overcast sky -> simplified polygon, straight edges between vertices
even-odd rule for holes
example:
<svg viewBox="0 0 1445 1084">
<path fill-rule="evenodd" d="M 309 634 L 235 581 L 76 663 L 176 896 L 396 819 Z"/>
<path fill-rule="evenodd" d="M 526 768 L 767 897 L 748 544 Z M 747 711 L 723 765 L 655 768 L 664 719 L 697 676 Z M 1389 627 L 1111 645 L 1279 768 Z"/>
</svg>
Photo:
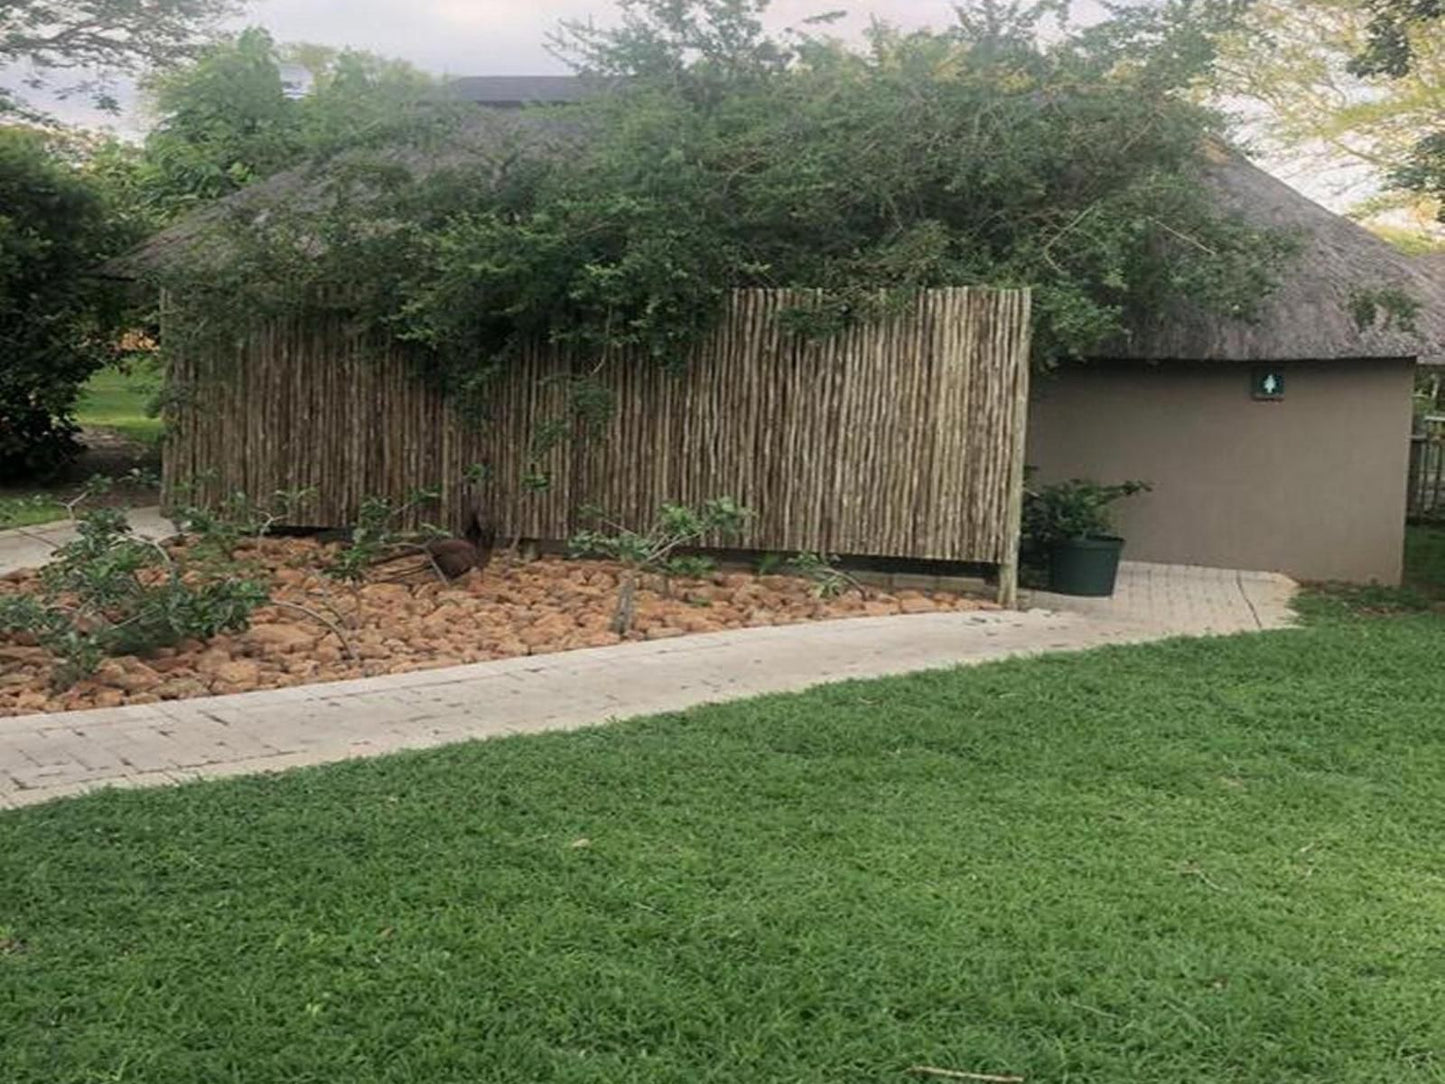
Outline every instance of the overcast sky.
<svg viewBox="0 0 1445 1084">
<path fill-rule="evenodd" d="M 563 19 L 594 20 L 602 24 L 617 21 L 615 0 L 253 0 L 232 28 L 255 24 L 268 28 L 279 42 L 309 42 L 360 49 L 407 60 L 436 75 L 512 75 L 562 73 L 568 68 L 545 48 L 548 35 Z M 847 12 L 845 19 L 829 28 L 830 33 L 855 38 L 873 17 L 906 28 L 947 25 L 954 18 L 951 0 L 774 0 L 766 21 L 775 31 L 801 25 L 808 17 L 834 11 Z M 135 112 L 118 119 L 95 113 L 79 101 L 55 104 L 55 111 L 68 121 L 112 128 L 132 137 L 145 128 L 145 117 Z M 1096 0 L 1077 0 L 1080 18 L 1097 9 Z M 130 105 L 136 96 L 123 86 L 118 96 Z"/>
<path fill-rule="evenodd" d="M 403 58 L 438 74 L 531 74 L 565 71 L 565 67 L 547 53 L 544 43 L 548 33 L 563 19 L 615 21 L 617 8 L 610 0 L 261 0 L 251 5 L 248 20 L 266 26 L 281 40 L 300 40 L 351 46 Z M 855 32 L 873 16 L 907 27 L 947 24 L 952 18 L 952 4 L 943 0 L 775 0 L 767 20 L 775 30 L 799 24 L 809 16 L 839 9 L 851 13 L 841 28 Z"/>
<path fill-rule="evenodd" d="M 564 19 L 592 19 L 604 24 L 618 19 L 615 0 L 251 0 L 245 12 L 230 28 L 262 24 L 280 42 L 308 42 L 361 49 L 406 60 L 440 76 L 541 74 L 566 72 L 566 66 L 546 50 L 547 35 Z M 873 17 L 904 28 L 947 25 L 953 18 L 953 0 L 774 0 L 766 20 L 774 31 L 801 25 L 808 17 L 834 11 L 846 12 L 844 19 L 828 28 L 828 32 L 855 39 Z M 80 101 L 54 104 L 55 112 L 69 122 L 108 128 L 135 139 L 147 128 L 147 119 L 131 87 L 121 86 L 118 96 L 131 108 L 120 118 L 95 112 Z M 1327 185 L 1287 174 L 1287 179 L 1324 203 L 1345 203 Z M 1073 20 L 1088 21 L 1101 13 L 1099 0 L 1074 0 Z M 8 73 L 0 82 L 14 82 L 14 73 Z"/>
</svg>

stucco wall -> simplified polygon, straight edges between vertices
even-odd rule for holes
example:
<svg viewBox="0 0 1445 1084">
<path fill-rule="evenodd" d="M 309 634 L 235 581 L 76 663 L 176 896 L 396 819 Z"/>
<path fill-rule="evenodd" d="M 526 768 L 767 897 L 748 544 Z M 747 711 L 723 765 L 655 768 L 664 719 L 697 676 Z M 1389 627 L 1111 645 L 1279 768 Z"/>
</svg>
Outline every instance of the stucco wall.
<svg viewBox="0 0 1445 1084">
<path fill-rule="evenodd" d="M 1144 479 L 1156 489 L 1116 505 L 1120 530 L 1127 540 L 1125 559 L 1285 572 L 1297 578 L 1398 583 L 1401 572 L 1414 365 L 1406 361 L 1372 360 L 1340 362 L 1293 362 L 1283 366 L 1287 387 L 1282 402 L 1262 402 L 1251 399 L 1251 365 L 1096 363 L 1036 379 L 1031 408 L 1027 463 L 1037 466 L 1042 482 L 1082 476 L 1101 481 Z"/>
</svg>

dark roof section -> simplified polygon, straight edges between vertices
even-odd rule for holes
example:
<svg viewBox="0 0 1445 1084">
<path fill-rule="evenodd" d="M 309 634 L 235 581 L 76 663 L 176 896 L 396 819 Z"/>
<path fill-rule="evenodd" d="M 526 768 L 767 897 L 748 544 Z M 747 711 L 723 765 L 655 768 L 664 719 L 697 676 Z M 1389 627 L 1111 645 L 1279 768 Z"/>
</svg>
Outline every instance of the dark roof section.
<svg viewBox="0 0 1445 1084">
<path fill-rule="evenodd" d="M 1430 275 L 1420 258 L 1411 258 L 1355 222 L 1331 212 L 1223 145 L 1207 147 L 1207 180 L 1225 210 L 1234 211 L 1253 226 L 1294 231 L 1304 239 L 1303 250 L 1283 272 L 1281 285 L 1265 302 L 1257 321 L 1235 319 L 1185 305 L 1165 312 L 1137 327 L 1130 340 L 1110 356 L 1155 360 L 1209 360 L 1241 362 L 1359 358 L 1431 358 L 1445 356 L 1445 273 Z M 1396 326 L 1359 329 L 1352 313 L 1352 300 L 1364 291 L 1398 288 L 1421 305 L 1414 333 Z"/>
<path fill-rule="evenodd" d="M 442 93 L 448 100 L 468 102 L 494 107 L 517 108 L 529 105 L 548 105 L 571 104 L 584 100 L 597 92 L 595 84 L 576 76 L 475 76 L 452 79 L 443 85 Z"/>
</svg>

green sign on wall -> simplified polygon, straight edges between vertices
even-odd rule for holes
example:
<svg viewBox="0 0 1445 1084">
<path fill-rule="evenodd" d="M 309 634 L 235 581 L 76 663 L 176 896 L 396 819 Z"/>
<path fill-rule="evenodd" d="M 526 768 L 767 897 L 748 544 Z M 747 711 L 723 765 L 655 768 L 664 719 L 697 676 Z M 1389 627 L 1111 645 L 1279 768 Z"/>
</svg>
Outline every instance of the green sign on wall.
<svg viewBox="0 0 1445 1084">
<path fill-rule="evenodd" d="M 1285 383 L 1284 369 L 1278 367 L 1268 368 L 1261 367 L 1253 370 L 1252 377 L 1252 393 L 1254 400 L 1277 401 L 1284 399 Z"/>
</svg>

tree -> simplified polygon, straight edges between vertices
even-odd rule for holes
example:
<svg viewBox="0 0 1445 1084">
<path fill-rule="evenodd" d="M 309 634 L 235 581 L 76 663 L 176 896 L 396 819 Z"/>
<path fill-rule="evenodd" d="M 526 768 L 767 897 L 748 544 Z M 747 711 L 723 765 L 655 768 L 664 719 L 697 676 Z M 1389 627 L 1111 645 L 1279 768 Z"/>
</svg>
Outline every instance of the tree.
<svg viewBox="0 0 1445 1084">
<path fill-rule="evenodd" d="M 106 200 L 95 185 L 55 147 L 52 137 L 38 130 L 0 127 L 0 357 L 0 475 L 7 478 L 45 472 L 61 464 L 75 449 L 70 415 L 79 386 L 111 356 L 122 309 L 109 287 L 93 275 L 96 265 L 128 241 L 109 218 Z"/>
<path fill-rule="evenodd" d="M 1365 0 L 1369 14 L 1368 41 L 1351 63 L 1356 74 L 1368 75 L 1385 74 L 1396 78 L 1406 75 L 1419 57 L 1419 42 L 1414 36 L 1416 31 L 1425 29 L 1433 22 L 1445 18 L 1445 0 Z"/>
<path fill-rule="evenodd" d="M 406 106 L 414 103 L 431 81 L 410 65 L 361 53 L 306 45 L 279 47 L 265 30 L 252 27 L 207 49 L 194 64 L 154 77 L 148 85 L 160 120 L 146 141 L 142 184 L 160 216 L 168 219 L 198 204 L 218 199 L 303 160 L 366 141 L 400 123 Z M 311 72 L 310 86 L 299 96 L 289 93 L 282 76 L 283 60 L 300 62 Z"/>
<path fill-rule="evenodd" d="M 63 93 L 87 93 L 100 106 L 113 108 L 115 104 L 98 73 L 135 73 L 168 66 L 194 54 L 216 22 L 238 10 L 237 0 L 7 0 L 0 10 L 0 70 L 27 64 L 26 85 L 34 90 L 53 88 Z M 0 116 L 7 112 L 34 113 L 13 93 L 0 90 Z M 55 88 L 54 80 L 58 72 L 75 72 L 78 81 Z"/>
<path fill-rule="evenodd" d="M 445 170 L 358 189 L 350 170 L 325 192 L 317 179 L 305 196 L 231 222 L 223 244 L 198 246 L 199 262 L 173 265 L 160 275 L 193 310 L 173 325 L 241 334 L 238 321 L 270 318 L 318 297 L 346 298 L 357 320 L 412 341 L 429 373 L 452 391 L 475 390 L 530 342 L 546 337 L 601 366 L 621 357 L 676 365 L 719 318 L 734 287 L 803 287 L 821 290 L 817 306 L 792 314 L 797 331 L 818 335 L 886 314 L 924 288 L 973 284 L 1034 287 L 1038 363 L 1088 355 L 1127 335 L 1133 317 L 1185 298 L 1245 317 L 1267 292 L 1292 243 L 1222 212 L 1200 179 L 1206 146 L 1223 122 L 1183 93 L 1212 57 L 1212 39 L 1229 5 L 1132 11 L 1085 32 L 1054 37 L 1038 25 L 1057 5 L 986 4 L 963 10 L 953 28 L 907 34 L 877 26 L 863 51 L 804 33 L 783 43 L 763 32 L 761 0 L 634 0 L 616 32 L 579 28 L 578 65 L 612 89 L 561 117 L 545 111 L 518 119 L 475 117 L 455 141 L 486 151 L 449 155 Z M 416 156 L 391 147 L 376 163 L 395 171 Z"/>
<path fill-rule="evenodd" d="M 1366 47 L 1352 60 L 1352 70 L 1363 75 L 1386 75 L 1398 81 L 1418 78 L 1425 69 L 1439 70 L 1445 51 L 1440 40 L 1445 28 L 1445 0 L 1369 0 L 1371 16 Z M 1406 162 L 1391 172 L 1392 182 L 1407 190 L 1429 195 L 1436 200 L 1438 221 L 1445 223 L 1445 108 L 1439 108 L 1434 119 L 1434 129 L 1421 137 L 1411 150 Z"/>
<path fill-rule="evenodd" d="M 1380 52 L 1380 14 L 1384 7 L 1355 0 L 1260 0 L 1245 16 L 1236 32 L 1225 36 L 1212 78 L 1216 95 L 1236 108 L 1243 106 L 1248 128 L 1277 157 L 1315 174 L 1334 173 L 1344 189 L 1375 189 L 1382 180 L 1392 189 L 1362 204 L 1362 211 L 1406 210 L 1423 224 L 1441 212 L 1427 185 L 1404 185 L 1403 173 L 1445 114 L 1445 45 L 1422 24 L 1402 24 L 1393 51 Z"/>
</svg>

